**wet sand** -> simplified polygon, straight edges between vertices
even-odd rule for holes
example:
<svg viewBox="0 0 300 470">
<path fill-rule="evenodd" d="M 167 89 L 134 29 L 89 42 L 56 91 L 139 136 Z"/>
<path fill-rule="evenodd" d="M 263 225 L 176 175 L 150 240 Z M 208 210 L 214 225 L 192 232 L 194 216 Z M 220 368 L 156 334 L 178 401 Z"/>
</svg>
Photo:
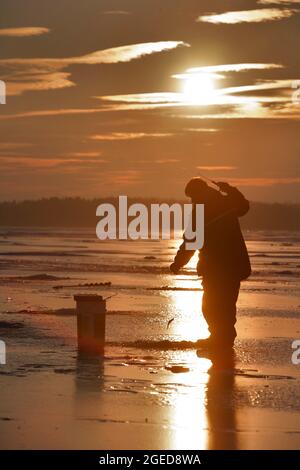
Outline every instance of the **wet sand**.
<svg viewBox="0 0 300 470">
<path fill-rule="evenodd" d="M 292 364 L 292 341 L 300 338 L 299 299 L 299 268 L 300 244 L 296 235 L 290 235 L 288 247 L 281 245 L 288 235 L 280 237 L 276 234 L 249 234 L 248 243 L 254 266 L 254 274 L 250 281 L 243 284 L 239 302 L 238 339 L 233 360 L 199 357 L 191 342 L 207 335 L 206 325 L 201 315 L 201 284 L 192 273 L 193 265 L 183 274 L 175 278 L 167 274 L 167 267 L 174 252 L 176 243 L 111 244 L 103 255 L 104 245 L 95 244 L 92 238 L 80 233 L 71 237 L 67 234 L 52 237 L 11 235 L 1 241 L 8 253 L 12 253 L 13 244 L 23 242 L 19 250 L 27 255 L 0 256 L 0 338 L 7 344 L 7 365 L 0 367 L 0 448 L 6 449 L 292 449 L 300 446 L 300 367 Z M 104 358 L 83 358 L 78 355 L 76 344 L 76 321 L 73 297 L 74 292 L 100 293 L 106 297 L 117 294 L 108 302 L 107 331 L 107 344 Z M 58 244 L 65 255 L 57 257 Z M 154 259 L 143 259 L 147 255 L 153 255 Z M 83 252 L 77 257 L 78 245 Z M 111 285 L 99 286 L 108 281 Z"/>
</svg>

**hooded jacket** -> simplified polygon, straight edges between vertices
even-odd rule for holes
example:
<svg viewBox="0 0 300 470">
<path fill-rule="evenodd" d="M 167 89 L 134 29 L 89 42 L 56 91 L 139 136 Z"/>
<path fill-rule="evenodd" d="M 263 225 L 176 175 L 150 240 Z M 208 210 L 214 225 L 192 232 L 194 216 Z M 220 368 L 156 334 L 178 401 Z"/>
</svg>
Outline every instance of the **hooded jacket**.
<svg viewBox="0 0 300 470">
<path fill-rule="evenodd" d="M 204 209 L 205 213 L 204 242 L 204 246 L 199 252 L 199 258 L 197 266 L 197 272 L 199 276 L 221 279 L 229 278 L 239 281 L 244 280 L 250 276 L 251 272 L 251 266 L 247 249 L 241 230 L 239 222 L 239 218 L 245 215 L 249 210 L 249 203 L 238 189 L 226 185 L 226 194 L 224 195 L 214 190 L 210 190 L 208 195 L 205 199 Z M 174 261 L 175 265 L 180 268 L 187 264 L 196 251 L 186 249 L 186 241 L 184 236 L 184 240 L 178 251 Z M 195 216 L 196 211 L 193 211 L 193 219 Z M 193 226 L 196 226 L 194 219 Z M 198 203 L 204 203 L 199 200 Z"/>
</svg>

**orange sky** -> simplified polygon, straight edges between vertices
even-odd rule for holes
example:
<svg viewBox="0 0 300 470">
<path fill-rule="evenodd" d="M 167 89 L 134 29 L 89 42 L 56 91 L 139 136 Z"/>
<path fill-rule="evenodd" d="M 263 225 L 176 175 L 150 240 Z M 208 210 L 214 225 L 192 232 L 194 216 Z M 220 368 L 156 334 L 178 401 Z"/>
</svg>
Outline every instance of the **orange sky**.
<svg viewBox="0 0 300 470">
<path fill-rule="evenodd" d="M 0 24 L 0 77 L 7 85 L 7 105 L 0 105 L 0 199 L 19 199 L 49 196 L 93 196 L 114 195 L 181 197 L 185 183 L 192 176 L 203 174 L 216 180 L 225 179 L 239 186 L 251 200 L 300 202 L 300 175 L 299 171 L 300 67 L 297 45 L 300 22 L 300 0 L 231 1 L 215 0 L 92 0 L 85 2 L 74 0 L 29 0 L 22 2 L 15 0 L 2 0 Z"/>
</svg>

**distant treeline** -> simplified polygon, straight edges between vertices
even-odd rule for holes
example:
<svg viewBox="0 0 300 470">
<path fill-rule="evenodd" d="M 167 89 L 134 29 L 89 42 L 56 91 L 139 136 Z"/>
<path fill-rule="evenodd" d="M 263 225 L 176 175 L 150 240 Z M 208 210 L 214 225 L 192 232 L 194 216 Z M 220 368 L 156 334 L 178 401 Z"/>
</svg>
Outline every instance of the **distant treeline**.
<svg viewBox="0 0 300 470">
<path fill-rule="evenodd" d="M 0 202 L 0 226 L 23 227 L 70 227 L 95 228 L 99 218 L 96 217 L 96 209 L 100 203 L 111 203 L 118 207 L 118 198 L 89 199 L 75 198 L 51 198 L 47 199 L 17 202 Z M 247 229 L 266 230 L 300 230 L 300 204 L 283 204 L 275 203 L 271 204 L 267 203 L 252 202 L 250 212 L 241 220 L 243 227 Z M 170 203 L 183 201 L 160 200 L 144 199 L 145 200 L 128 199 L 128 205 L 135 202 L 144 203 L 147 207 L 152 203 Z"/>
</svg>

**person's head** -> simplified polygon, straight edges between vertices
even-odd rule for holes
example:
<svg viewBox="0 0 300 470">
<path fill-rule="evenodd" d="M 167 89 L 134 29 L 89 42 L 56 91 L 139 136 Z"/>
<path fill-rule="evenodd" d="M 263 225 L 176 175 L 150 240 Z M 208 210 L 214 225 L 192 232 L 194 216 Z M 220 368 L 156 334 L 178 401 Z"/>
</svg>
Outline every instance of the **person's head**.
<svg viewBox="0 0 300 470">
<path fill-rule="evenodd" d="M 212 190 L 207 184 L 204 180 L 199 177 L 193 177 L 188 183 L 185 189 L 185 193 L 187 197 L 192 198 L 190 199 L 194 202 L 198 202 L 200 203 L 205 201 L 209 196 Z"/>
</svg>

